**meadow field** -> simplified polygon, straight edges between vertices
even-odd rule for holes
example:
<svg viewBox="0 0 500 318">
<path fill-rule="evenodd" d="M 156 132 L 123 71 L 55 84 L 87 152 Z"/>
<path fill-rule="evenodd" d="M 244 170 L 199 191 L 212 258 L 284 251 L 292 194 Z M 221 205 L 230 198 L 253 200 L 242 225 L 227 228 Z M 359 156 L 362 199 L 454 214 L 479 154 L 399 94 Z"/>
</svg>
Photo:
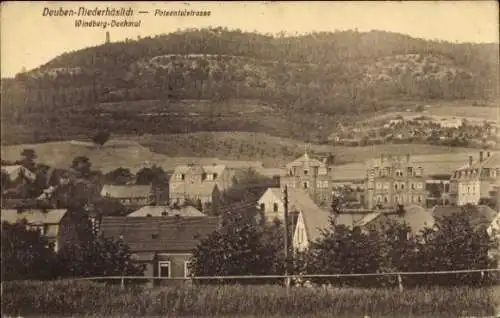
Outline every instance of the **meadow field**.
<svg viewBox="0 0 500 318">
<path fill-rule="evenodd" d="M 2 314 L 10 316 L 43 316 L 128 317 L 147 316 L 178 317 L 182 316 L 201 317 L 383 317 L 481 317 L 494 315 L 500 296 L 500 286 L 476 288 L 469 287 L 408 289 L 400 293 L 397 289 L 313 288 L 294 287 L 288 292 L 281 286 L 247 286 L 237 285 L 165 287 L 159 288 L 132 287 L 121 290 L 119 286 L 79 281 L 59 281 L 57 282 L 11 282 L 3 283 Z"/>
<path fill-rule="evenodd" d="M 277 137 L 262 133 L 240 132 L 198 132 L 194 133 L 168 134 L 133 136 L 114 136 L 102 148 L 84 140 L 76 141 L 64 141 L 30 144 L 1 145 L 1 159 L 11 161 L 19 160 L 22 149 L 31 148 L 35 150 L 38 162 L 62 168 L 69 168 L 73 159 L 77 156 L 87 156 L 93 164 L 93 168 L 106 172 L 121 167 L 136 171 L 148 163 L 160 165 L 166 170 L 172 170 L 177 165 L 191 162 L 205 164 L 222 163 L 230 167 L 280 167 L 302 155 L 306 147 L 311 155 L 324 154 L 335 154 L 335 165 L 342 165 L 348 163 L 362 163 L 381 154 L 404 155 L 409 154 L 419 157 L 419 161 L 433 161 L 452 162 L 461 165 L 466 162 L 469 154 L 477 154 L 477 149 L 418 144 L 391 144 L 355 147 L 309 144 L 289 138 Z"/>
</svg>

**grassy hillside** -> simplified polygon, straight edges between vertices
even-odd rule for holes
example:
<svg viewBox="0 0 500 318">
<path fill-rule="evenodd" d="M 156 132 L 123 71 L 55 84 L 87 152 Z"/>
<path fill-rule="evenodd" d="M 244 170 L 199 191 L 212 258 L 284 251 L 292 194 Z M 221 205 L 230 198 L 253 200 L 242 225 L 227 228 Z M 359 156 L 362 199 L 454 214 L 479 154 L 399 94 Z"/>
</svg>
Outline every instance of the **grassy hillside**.
<svg viewBox="0 0 500 318">
<path fill-rule="evenodd" d="M 177 165 L 192 162 L 209 164 L 218 162 L 235 168 L 250 167 L 280 167 L 302 155 L 306 147 L 311 155 L 333 154 L 338 168 L 338 174 L 343 177 L 364 175 L 364 161 L 382 154 L 404 155 L 408 153 L 415 156 L 418 161 L 429 162 L 429 166 L 443 172 L 449 172 L 466 162 L 469 154 L 475 154 L 476 150 L 465 148 L 455 148 L 425 145 L 381 145 L 362 147 L 334 147 L 326 145 L 308 144 L 288 138 L 282 138 L 260 133 L 228 132 L 200 132 L 196 133 L 151 135 L 120 137 L 116 137 L 101 147 L 96 146 L 91 143 L 74 141 L 2 146 L 1 151 L 2 160 L 13 161 L 19 159 L 19 155 L 24 148 L 33 148 L 37 154 L 37 161 L 46 164 L 66 168 L 70 166 L 74 156 L 88 156 L 94 168 L 106 172 L 119 167 L 125 167 L 135 171 L 149 164 L 157 164 L 170 171 Z"/>
<path fill-rule="evenodd" d="M 106 44 L 66 53 L 39 67 L 2 83 L 2 120 L 9 128 L 3 130 L 3 143 L 36 142 L 63 139 L 66 134 L 78 139 L 98 129 L 109 129 L 115 133 L 181 133 L 197 131 L 240 131 L 261 132 L 319 142 L 331 133 L 331 127 L 348 117 L 355 119 L 394 108 L 394 101 L 417 101 L 421 103 L 438 100 L 473 100 L 479 104 L 490 103 L 498 97 L 498 46 L 493 44 L 458 44 L 422 40 L 399 34 L 378 31 L 366 32 L 346 31 L 331 33 L 315 33 L 302 36 L 282 37 L 211 28 L 184 31 L 133 41 Z M 178 106 L 186 107 L 190 100 L 205 101 L 210 105 L 207 112 L 177 110 Z M 145 104 L 152 103 L 153 115 L 138 117 Z M 242 105 L 257 104 L 257 112 L 241 111 Z"/>
</svg>

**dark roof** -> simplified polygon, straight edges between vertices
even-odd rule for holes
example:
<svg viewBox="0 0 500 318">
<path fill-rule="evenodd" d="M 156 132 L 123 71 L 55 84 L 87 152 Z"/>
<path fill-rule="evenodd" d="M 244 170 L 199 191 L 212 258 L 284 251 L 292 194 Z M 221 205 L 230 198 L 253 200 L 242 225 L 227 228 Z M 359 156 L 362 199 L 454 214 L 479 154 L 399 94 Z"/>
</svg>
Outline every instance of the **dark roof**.
<svg viewBox="0 0 500 318">
<path fill-rule="evenodd" d="M 217 229 L 218 223 L 218 218 L 214 217 L 170 217 L 103 217 L 101 224 L 101 231 L 105 237 L 113 237 L 118 238 L 122 236 L 124 242 L 130 246 L 132 252 L 144 252 L 148 251 L 161 252 L 189 252 L 197 246 L 201 238 L 208 235 Z"/>
<path fill-rule="evenodd" d="M 137 198 L 148 197 L 152 195 L 152 187 L 149 185 L 105 185 L 102 187 L 101 194 L 103 196 L 109 196 L 115 198 Z"/>
</svg>

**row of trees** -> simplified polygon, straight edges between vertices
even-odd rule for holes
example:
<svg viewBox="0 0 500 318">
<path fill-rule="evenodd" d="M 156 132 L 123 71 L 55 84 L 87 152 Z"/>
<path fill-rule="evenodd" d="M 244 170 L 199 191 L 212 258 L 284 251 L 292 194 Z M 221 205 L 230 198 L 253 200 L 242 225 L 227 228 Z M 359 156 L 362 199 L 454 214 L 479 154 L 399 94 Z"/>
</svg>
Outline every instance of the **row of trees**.
<svg viewBox="0 0 500 318">
<path fill-rule="evenodd" d="M 498 240 L 488 235 L 484 227 L 473 227 L 468 215 L 464 213 L 450 216 L 438 220 L 435 228 L 427 228 L 415 235 L 409 226 L 400 222 L 390 221 L 380 228 L 350 228 L 343 225 L 336 225 L 333 218 L 322 233 L 322 237 L 313 243 L 306 252 L 297 253 L 290 267 L 293 274 L 361 274 L 387 272 L 416 272 L 496 268 L 498 261 L 489 257 L 489 251 L 499 248 Z M 192 267 L 193 275 L 206 276 L 231 275 L 278 275 L 284 273 L 283 228 L 279 223 L 272 226 L 261 226 L 233 215 L 225 226 L 203 241 L 194 252 Z M 432 275 L 420 275 L 404 277 L 404 285 L 435 284 L 449 285 L 460 284 L 481 284 L 495 279 L 495 275 L 483 276 L 479 273 Z M 397 277 L 373 277 L 313 278 L 311 282 L 364 286 L 388 286 L 397 284 Z M 261 279 L 255 283 L 264 283 Z"/>
<path fill-rule="evenodd" d="M 314 242 L 306 252 L 296 254 L 289 268 L 291 273 L 300 274 L 360 274 L 384 272 L 467 270 L 495 268 L 499 262 L 488 256 L 491 250 L 498 247 L 498 241 L 487 234 L 484 228 L 472 226 L 467 214 L 456 214 L 438 221 L 435 229 L 428 228 L 415 236 L 407 225 L 391 222 L 380 228 L 364 230 L 336 225 L 333 219 L 323 232 L 321 238 Z M 58 277 L 76 277 L 126 275 L 142 275 L 144 268 L 132 259 L 130 249 L 119 240 L 96 237 L 84 239 L 77 245 L 67 245 L 57 253 L 39 232 L 27 229 L 24 223 L 12 224 L 2 223 L 2 280 L 23 279 L 52 279 Z M 284 275 L 285 262 L 283 246 L 284 227 L 278 222 L 271 224 L 255 221 L 255 215 L 226 213 L 221 227 L 203 240 L 193 252 L 191 271 L 196 276 L 253 275 Z M 472 285 L 489 283 L 498 278 L 494 275 L 475 273 L 460 274 L 404 276 L 403 282 L 406 286 L 423 285 Z M 317 278 L 309 279 L 314 283 L 328 283 L 344 286 L 391 286 L 397 284 L 397 277 L 372 277 Z M 255 279 L 244 283 L 266 283 L 262 280 Z M 283 280 L 271 279 L 267 283 L 276 283 Z"/>
</svg>

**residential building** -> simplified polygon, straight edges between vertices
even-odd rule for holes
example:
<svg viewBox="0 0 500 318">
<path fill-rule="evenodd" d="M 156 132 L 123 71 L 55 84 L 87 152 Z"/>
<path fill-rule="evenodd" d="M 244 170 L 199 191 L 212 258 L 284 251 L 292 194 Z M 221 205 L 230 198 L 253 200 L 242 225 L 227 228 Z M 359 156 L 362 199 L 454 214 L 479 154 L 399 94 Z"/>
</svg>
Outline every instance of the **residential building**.
<svg viewBox="0 0 500 318">
<path fill-rule="evenodd" d="M 454 118 L 450 119 L 443 119 L 440 121 L 439 122 L 440 126 L 444 128 L 460 128 L 463 124 L 463 120 L 460 118 Z"/>
<path fill-rule="evenodd" d="M 452 180 L 454 196 L 458 205 L 471 204 L 477 204 L 481 198 L 486 198 L 491 196 L 493 192 L 498 192 L 498 187 L 500 183 L 500 154 L 480 151 L 478 159 L 474 161 L 472 156 L 469 157 L 469 163 L 454 171 L 451 181 Z"/>
<path fill-rule="evenodd" d="M 21 165 L 2 165 L 1 167 L 1 171 L 9 176 L 9 181 L 12 183 L 17 183 L 26 180 L 30 182 L 34 182 L 36 179 L 36 174 Z"/>
<path fill-rule="evenodd" d="M 297 214 L 297 219 L 293 234 L 292 242 L 293 250 L 298 252 L 303 251 L 309 248 L 310 243 L 321 237 L 321 231 L 330 226 L 330 217 L 332 214 L 326 209 L 321 209 L 303 189 L 288 189 L 289 205 L 289 212 Z"/>
<path fill-rule="evenodd" d="M 286 165 L 287 173 L 281 180 L 282 186 L 286 185 L 290 189 L 304 189 L 318 205 L 329 205 L 332 199 L 332 185 L 331 183 L 333 167 L 333 157 L 332 155 L 325 157 L 320 160 L 310 157 L 306 150 L 303 156 Z"/>
<path fill-rule="evenodd" d="M 497 213 L 488 227 L 487 230 L 488 235 L 493 238 L 497 240 L 497 242 L 500 242 L 500 213 Z M 500 269 L 500 246 L 496 246 L 496 249 L 494 246 L 489 252 L 489 257 L 493 259 L 498 261 L 498 266 Z"/>
<path fill-rule="evenodd" d="M 154 195 L 153 190 L 151 185 L 105 185 L 102 187 L 101 194 L 102 197 L 113 198 L 118 200 L 125 206 L 142 206 L 152 204 L 154 201 Z"/>
<path fill-rule="evenodd" d="M 372 209 L 377 206 L 386 207 L 394 207 L 401 204 L 406 205 L 412 204 L 423 205 L 425 204 L 426 191 L 425 186 L 424 172 L 422 166 L 412 160 L 411 155 L 401 156 L 382 155 L 381 157 L 367 162 L 367 176 L 366 199 L 367 208 Z"/>
<path fill-rule="evenodd" d="M 268 188 L 260 198 L 257 202 L 258 203 L 258 207 L 263 214 L 264 218 L 268 221 L 272 221 L 276 219 L 283 221 L 284 219 L 284 201 L 283 203 L 284 194 L 283 190 L 279 188 Z"/>
<path fill-rule="evenodd" d="M 154 277 L 189 277 L 189 263 L 193 251 L 203 238 L 209 235 L 218 228 L 219 218 L 205 216 L 199 217 L 159 216 L 151 217 L 103 217 L 101 225 L 101 232 L 104 237 L 112 237 L 123 240 L 130 248 L 134 258 L 141 263 L 145 264 L 145 276 Z"/>
<path fill-rule="evenodd" d="M 66 243 L 72 240 L 75 236 L 77 224 L 72 221 L 67 210 L 65 209 L 50 209 L 46 210 L 40 209 L 1 209 L 1 222 L 15 223 L 19 221 L 25 220 L 28 228 L 39 230 L 41 234 L 47 238 L 50 243 L 53 243 L 54 250 L 57 251 Z"/>
<path fill-rule="evenodd" d="M 216 183 L 212 182 L 208 182 L 206 183 L 184 183 L 178 184 L 173 187 L 171 183 L 170 186 L 169 195 L 171 204 L 177 204 L 182 205 L 186 200 L 199 201 L 203 205 L 208 204 L 215 205 L 219 205 L 221 198 L 221 193 Z"/>
<path fill-rule="evenodd" d="M 153 217 L 170 216 L 191 217 L 200 217 L 207 216 L 194 207 L 190 206 L 185 206 L 176 208 L 169 206 L 145 206 L 127 215 L 127 217 Z"/>
<path fill-rule="evenodd" d="M 216 164 L 210 165 L 203 165 L 192 164 L 188 165 L 182 165 L 176 167 L 169 181 L 169 192 L 171 196 L 173 194 L 178 195 L 184 192 L 188 195 L 192 194 L 186 191 L 191 184 L 193 189 L 209 189 L 213 188 L 213 185 L 217 185 L 219 191 L 223 192 L 232 186 L 232 173 L 227 169 L 225 165 L 220 165 Z"/>
</svg>

